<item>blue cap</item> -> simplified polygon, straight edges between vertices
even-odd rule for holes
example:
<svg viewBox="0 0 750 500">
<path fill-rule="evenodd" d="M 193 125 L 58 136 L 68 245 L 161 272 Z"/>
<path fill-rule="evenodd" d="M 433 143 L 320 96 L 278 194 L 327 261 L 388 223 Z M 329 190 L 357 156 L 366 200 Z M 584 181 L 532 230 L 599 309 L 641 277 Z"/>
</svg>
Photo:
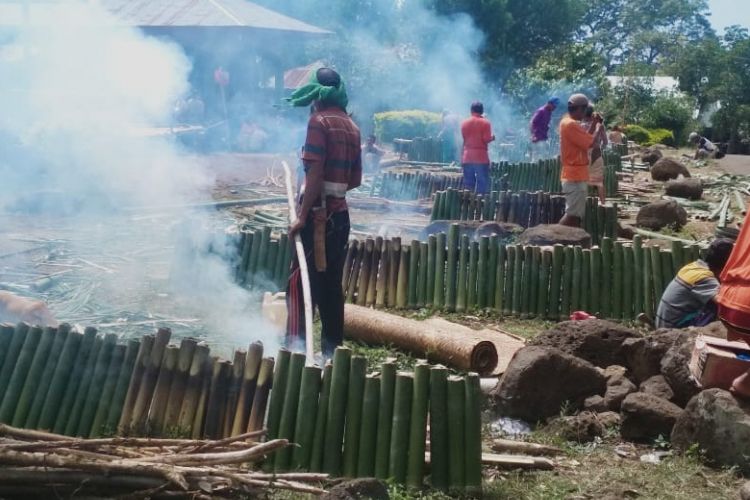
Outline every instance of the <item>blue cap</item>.
<svg viewBox="0 0 750 500">
<path fill-rule="evenodd" d="M 557 97 L 551 97 L 548 101 L 549 104 L 553 104 L 554 106 L 558 106 L 560 103 L 560 99 Z"/>
</svg>

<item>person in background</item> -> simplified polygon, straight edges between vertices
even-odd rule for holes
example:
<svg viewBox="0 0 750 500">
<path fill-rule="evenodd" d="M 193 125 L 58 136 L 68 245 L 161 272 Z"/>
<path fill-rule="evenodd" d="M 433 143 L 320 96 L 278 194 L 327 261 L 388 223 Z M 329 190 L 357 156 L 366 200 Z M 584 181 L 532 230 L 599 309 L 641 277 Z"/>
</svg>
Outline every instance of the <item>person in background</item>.
<svg viewBox="0 0 750 500">
<path fill-rule="evenodd" d="M 609 137 L 608 138 L 610 143 L 619 145 L 623 144 L 627 144 L 627 138 L 624 134 L 620 125 L 615 125 L 609 133 Z"/>
<path fill-rule="evenodd" d="M 537 109 L 533 115 L 530 122 L 531 150 L 531 161 L 543 158 L 549 154 L 549 146 L 548 142 L 549 134 L 549 127 L 553 111 L 559 106 L 560 100 L 558 97 L 551 97 L 544 106 Z"/>
<path fill-rule="evenodd" d="M 450 163 L 457 160 L 457 153 L 460 130 L 460 120 L 458 116 L 452 113 L 447 109 L 443 109 L 441 119 L 441 129 L 436 137 L 442 141 L 442 150 L 443 162 Z"/>
<path fill-rule="evenodd" d="M 381 159 L 386 154 L 386 150 L 378 146 L 376 137 L 374 134 L 370 134 L 362 148 L 362 152 L 364 159 L 365 170 L 369 172 L 377 172 Z"/>
<path fill-rule="evenodd" d="M 697 147 L 694 157 L 695 160 L 701 159 L 714 158 L 719 159 L 723 157 L 724 155 L 716 145 L 706 138 L 695 132 L 689 133 L 689 142 Z"/>
<path fill-rule="evenodd" d="M 720 276 L 728 260 L 733 247 L 733 241 L 726 239 L 716 239 L 710 245 L 706 252 L 705 259 L 700 259 L 683 266 L 664 291 L 657 310 L 655 324 L 656 328 L 682 328 L 690 326 L 705 326 L 717 319 L 717 309 L 716 300 L 720 287 Z"/>
<path fill-rule="evenodd" d="M 602 123 L 599 134 L 595 141 L 593 146 L 589 153 L 590 158 L 589 169 L 589 176 L 588 185 L 596 188 L 598 194 L 600 205 L 606 204 L 606 189 L 604 183 L 604 160 L 602 150 L 607 144 L 606 130 Z M 588 130 L 594 120 L 594 107 L 589 105 L 586 110 L 584 120 L 580 123 L 584 129 Z"/>
<path fill-rule="evenodd" d="M 484 108 L 481 102 L 475 101 L 471 106 L 471 116 L 461 124 L 461 132 L 463 140 L 462 166 L 464 181 L 464 188 L 482 194 L 488 193 L 490 185 L 489 170 L 490 161 L 488 151 L 488 144 L 496 139 L 493 135 L 490 122 L 483 116 Z"/>
<path fill-rule="evenodd" d="M 288 100 L 294 106 L 314 106 L 308 122 L 305 144 L 302 156 L 305 172 L 305 180 L 297 219 L 289 228 L 289 239 L 300 233 L 309 271 L 313 304 L 317 305 L 322 325 L 322 349 L 324 357 L 330 358 L 335 348 L 343 343 L 344 298 L 341 284 L 347 243 L 350 231 L 350 219 L 346 199 L 346 192 L 360 186 L 362 177 L 361 138 L 359 129 L 347 113 L 348 98 L 343 80 L 337 72 L 329 68 L 321 68 L 311 76 L 310 82 L 296 90 Z M 297 346 L 305 342 L 305 322 L 303 297 L 299 264 L 295 259 L 292 265 L 286 296 L 288 312 L 287 329 L 287 344 Z M 324 249 L 319 243 L 324 239 Z"/>
<path fill-rule="evenodd" d="M 568 112 L 561 121 L 559 128 L 561 161 L 562 165 L 561 174 L 562 189 L 566 202 L 565 213 L 558 224 L 574 227 L 581 227 L 582 219 L 585 213 L 586 199 L 588 192 L 589 168 L 589 151 L 594 145 L 602 130 L 602 121 L 600 115 L 594 114 L 588 130 L 584 130 L 579 123 L 584 117 L 589 104 L 588 98 L 582 94 L 573 94 L 568 101 Z"/>
</svg>

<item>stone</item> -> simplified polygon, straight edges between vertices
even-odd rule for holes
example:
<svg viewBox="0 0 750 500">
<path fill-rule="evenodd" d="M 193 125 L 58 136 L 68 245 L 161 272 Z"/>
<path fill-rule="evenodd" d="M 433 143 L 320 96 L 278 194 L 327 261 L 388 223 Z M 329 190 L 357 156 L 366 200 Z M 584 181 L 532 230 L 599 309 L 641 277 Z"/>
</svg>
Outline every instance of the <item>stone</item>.
<svg viewBox="0 0 750 500">
<path fill-rule="evenodd" d="M 537 346 L 526 346 L 516 352 L 504 374 L 490 395 L 498 414 L 534 422 L 559 414 L 561 409 L 566 406 L 571 410 L 580 409 L 585 399 L 590 396 L 604 393 L 606 386 L 605 377 L 595 366 L 584 360 L 553 349 Z"/>
<path fill-rule="evenodd" d="M 750 481 L 744 483 L 739 492 L 740 500 L 750 500 Z"/>
<path fill-rule="evenodd" d="M 593 441 L 597 437 L 603 436 L 604 431 L 604 427 L 597 417 L 596 413 L 585 411 L 573 416 L 564 416 L 553 419 L 547 426 L 547 431 L 569 441 L 584 443 Z"/>
<path fill-rule="evenodd" d="M 663 182 L 673 179 L 677 179 L 681 175 L 684 177 L 691 177 L 690 173 L 686 167 L 681 163 L 673 159 L 667 158 L 661 158 L 652 165 L 650 169 L 652 180 Z"/>
<path fill-rule="evenodd" d="M 636 217 L 636 226 L 658 231 L 663 228 L 668 227 L 678 229 L 685 225 L 687 221 L 687 213 L 685 209 L 673 200 L 658 200 L 645 205 L 640 208 Z"/>
<path fill-rule="evenodd" d="M 597 414 L 597 418 L 601 424 L 605 429 L 619 426 L 621 423 L 621 417 L 619 413 L 612 411 L 605 411 Z"/>
<path fill-rule="evenodd" d="M 661 361 L 666 353 L 678 340 L 682 335 L 690 335 L 683 330 L 673 329 L 660 329 L 645 337 L 628 339 L 623 342 L 623 351 L 626 362 L 623 364 L 629 368 L 632 378 L 638 383 L 642 382 L 655 375 L 661 374 Z"/>
<path fill-rule="evenodd" d="M 700 179 L 690 178 L 683 178 L 685 179 L 672 180 L 668 181 L 665 186 L 665 194 L 669 196 L 684 198 L 692 200 L 697 200 L 701 199 L 703 191 L 702 181 Z"/>
<path fill-rule="evenodd" d="M 641 153 L 641 158 L 644 163 L 648 163 L 650 165 L 654 165 L 657 161 L 663 157 L 662 153 L 659 149 L 654 146 L 647 148 Z"/>
<path fill-rule="evenodd" d="M 715 388 L 703 391 L 691 399 L 675 424 L 671 437 L 674 448 L 683 452 L 689 450 L 695 445 L 715 464 L 723 466 L 737 466 L 740 472 L 746 475 L 750 473 L 750 402 L 738 400 L 727 391 Z"/>
<path fill-rule="evenodd" d="M 694 332 L 698 335 L 708 336 L 726 340 L 727 338 L 727 329 L 721 321 L 716 321 L 702 327 L 691 327 L 689 330 Z"/>
<path fill-rule="evenodd" d="M 333 487 L 325 494 L 318 498 L 322 500 L 389 500 L 390 496 L 386 485 L 384 482 L 374 478 L 360 478 L 342 482 Z"/>
<path fill-rule="evenodd" d="M 502 222 L 459 221 L 441 220 L 437 220 L 432 222 L 420 232 L 420 237 L 424 242 L 430 235 L 442 233 L 447 233 L 451 225 L 455 223 L 459 225 L 459 236 L 467 235 L 472 239 L 478 240 L 482 236 L 487 236 L 498 235 L 501 241 L 506 241 L 514 239 L 524 231 L 523 227 L 517 224 Z"/>
<path fill-rule="evenodd" d="M 594 395 L 585 399 L 583 405 L 583 411 L 600 412 L 606 412 L 610 410 L 604 400 L 604 397 L 599 395 Z"/>
<path fill-rule="evenodd" d="M 695 338 L 695 333 L 689 331 L 677 338 L 675 343 L 666 353 L 662 359 L 661 364 L 661 373 L 673 391 L 674 395 L 673 401 L 680 406 L 684 407 L 691 398 L 700 391 L 700 388 L 690 371 L 689 364 L 694 346 Z"/>
<path fill-rule="evenodd" d="M 639 387 L 640 392 L 648 394 L 670 401 L 674 401 L 674 392 L 665 378 L 661 375 L 654 375 L 641 383 Z"/>
<path fill-rule="evenodd" d="M 526 229 L 519 237 L 519 242 L 523 244 L 541 246 L 558 244 L 567 245 L 579 245 L 588 249 L 591 245 L 591 237 L 584 229 L 565 226 L 557 224 L 542 224 Z"/>
<path fill-rule="evenodd" d="M 631 240 L 635 237 L 636 233 L 635 229 L 632 225 L 618 222 L 617 225 L 617 237 Z"/>
<path fill-rule="evenodd" d="M 604 372 L 607 379 L 607 386 L 603 399 L 604 404 L 608 410 L 619 411 L 623 400 L 630 394 L 637 391 L 637 386 L 626 377 L 626 368 L 617 366 L 619 367 L 610 367 Z M 611 370 L 611 368 L 619 368 L 622 370 Z M 610 370 L 610 375 L 606 372 Z"/>
<path fill-rule="evenodd" d="M 475 241 L 479 241 L 484 236 L 490 237 L 496 235 L 502 241 L 506 241 L 514 239 L 524 231 L 523 227 L 517 224 L 505 222 L 484 222 L 477 227 L 473 237 Z"/>
<path fill-rule="evenodd" d="M 667 438 L 671 435 L 672 429 L 677 419 L 682 414 L 682 409 L 669 401 L 645 393 L 637 392 L 627 396 L 621 405 L 621 414 L 622 420 L 620 429 L 621 435 L 624 439 L 636 441 L 646 441 L 654 439 L 660 436 Z"/>
<path fill-rule="evenodd" d="M 625 365 L 625 358 L 622 345 L 625 340 L 632 338 L 639 338 L 643 336 L 636 331 L 609 321 L 594 319 L 575 321 L 563 321 L 542 333 L 529 342 L 529 345 L 536 345 L 554 348 L 586 360 L 595 365 L 604 368 L 613 365 Z"/>
</svg>

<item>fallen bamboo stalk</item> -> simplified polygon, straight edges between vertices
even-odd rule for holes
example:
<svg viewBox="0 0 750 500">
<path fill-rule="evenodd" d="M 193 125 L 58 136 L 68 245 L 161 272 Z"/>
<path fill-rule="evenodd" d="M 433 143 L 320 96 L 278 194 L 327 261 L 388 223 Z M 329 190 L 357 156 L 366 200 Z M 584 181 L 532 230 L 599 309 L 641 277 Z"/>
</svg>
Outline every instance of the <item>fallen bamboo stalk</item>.
<svg viewBox="0 0 750 500">
<path fill-rule="evenodd" d="M 531 443 L 520 441 L 504 439 L 494 439 L 491 447 L 495 451 L 501 453 L 522 454 L 536 456 L 551 456 L 563 454 L 563 451 L 559 448 L 535 443 Z"/>
<path fill-rule="evenodd" d="M 245 450 L 216 453 L 179 454 L 145 458 L 140 461 L 147 462 L 156 462 L 165 464 L 184 465 L 218 465 L 249 462 L 261 457 L 270 452 L 287 446 L 290 443 L 285 439 L 276 439 L 257 445 Z"/>
</svg>

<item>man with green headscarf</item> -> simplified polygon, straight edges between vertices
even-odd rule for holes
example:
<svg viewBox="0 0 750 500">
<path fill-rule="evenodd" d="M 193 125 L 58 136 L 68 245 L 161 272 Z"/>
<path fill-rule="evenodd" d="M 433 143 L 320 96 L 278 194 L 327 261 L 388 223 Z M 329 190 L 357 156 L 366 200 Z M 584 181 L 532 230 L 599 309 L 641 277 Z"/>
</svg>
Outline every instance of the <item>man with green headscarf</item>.
<svg viewBox="0 0 750 500">
<path fill-rule="evenodd" d="M 342 284 L 343 269 L 350 229 L 350 221 L 345 196 L 347 191 L 361 185 L 362 171 L 360 130 L 346 112 L 348 100 L 344 84 L 339 74 L 329 68 L 321 68 L 312 75 L 309 83 L 295 91 L 288 100 L 294 106 L 312 106 L 302 157 L 305 175 L 297 221 L 289 227 L 289 236 L 300 234 L 305 251 L 309 272 L 313 302 L 317 305 L 322 325 L 322 345 L 323 355 L 330 358 L 335 348 L 343 343 L 344 298 Z M 294 260 L 287 290 L 287 345 L 303 348 L 305 340 L 305 317 L 299 264 Z"/>
</svg>

